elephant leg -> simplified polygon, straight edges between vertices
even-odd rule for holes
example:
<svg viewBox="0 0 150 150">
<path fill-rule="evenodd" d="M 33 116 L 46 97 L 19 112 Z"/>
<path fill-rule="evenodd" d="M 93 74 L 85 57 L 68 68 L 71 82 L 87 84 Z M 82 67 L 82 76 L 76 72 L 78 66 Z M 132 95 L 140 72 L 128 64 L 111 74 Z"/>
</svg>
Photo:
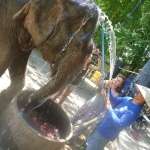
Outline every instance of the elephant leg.
<svg viewBox="0 0 150 150">
<path fill-rule="evenodd" d="M 24 87 L 25 83 L 26 68 L 28 59 L 31 53 L 31 51 L 19 51 L 15 56 L 8 68 L 11 82 L 9 87 L 1 92 L 0 97 L 0 103 L 1 103 L 0 105 L 4 107 L 3 108 L 4 110 L 7 106 L 18 92 Z"/>
<path fill-rule="evenodd" d="M 0 78 L 2 76 L 8 67 L 11 62 L 10 56 L 13 54 L 10 52 L 11 53 L 7 52 L 8 53 L 1 51 L 0 51 Z"/>
</svg>

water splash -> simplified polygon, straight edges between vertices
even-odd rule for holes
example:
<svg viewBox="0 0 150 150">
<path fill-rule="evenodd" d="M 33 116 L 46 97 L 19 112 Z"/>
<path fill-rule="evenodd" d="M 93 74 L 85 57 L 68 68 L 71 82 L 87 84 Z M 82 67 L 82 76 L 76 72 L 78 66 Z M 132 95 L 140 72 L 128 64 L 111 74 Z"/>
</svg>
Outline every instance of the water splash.
<svg viewBox="0 0 150 150">
<path fill-rule="evenodd" d="M 28 103 L 31 103 L 32 99 L 31 99 L 33 95 L 33 93 L 29 96 Z"/>
<path fill-rule="evenodd" d="M 28 114 L 28 115 L 34 110 L 37 108 L 42 106 L 48 99 L 49 98 L 45 98 L 41 101 L 40 102 L 40 103 L 32 109 L 31 110 Z M 51 106 L 51 102 L 50 101 L 49 108 Z"/>
<path fill-rule="evenodd" d="M 109 19 L 107 15 L 100 9 L 101 10 L 99 10 L 101 14 L 99 20 L 100 23 L 104 21 L 104 17 L 106 21 L 105 22 L 105 32 L 106 38 L 108 41 L 108 48 L 110 55 L 110 72 L 109 79 L 111 79 L 113 74 L 116 61 L 116 38 L 115 33 L 113 29 L 112 23 Z"/>
<path fill-rule="evenodd" d="M 111 79 L 113 75 L 115 65 L 116 61 L 116 38 L 115 33 L 113 29 L 113 27 L 110 21 L 109 20 L 106 22 L 108 25 L 106 29 L 107 32 L 106 33 L 108 40 L 109 40 L 108 47 L 110 55 L 110 74 L 109 79 Z M 108 20 L 108 17 L 107 18 Z"/>
<path fill-rule="evenodd" d="M 105 13 L 101 11 L 100 19 L 99 23 L 100 22 L 104 21 L 104 17 L 106 21 L 105 24 L 105 32 L 106 38 L 108 41 L 108 47 L 110 55 L 110 67 L 109 80 L 111 80 L 113 75 L 115 65 L 116 59 L 116 39 L 115 32 L 114 32 L 112 24 L 108 17 Z M 110 88 L 108 89 L 107 98 L 110 99 L 109 96 L 110 98 Z"/>
<path fill-rule="evenodd" d="M 74 33 L 67 43 L 65 44 L 61 51 L 61 52 L 65 51 L 67 46 L 71 43 L 72 40 L 79 31 L 81 30 L 82 26 L 84 26 L 89 19 L 90 18 L 85 19 L 85 17 L 82 21 L 82 22 L 78 30 L 74 32 Z"/>
</svg>

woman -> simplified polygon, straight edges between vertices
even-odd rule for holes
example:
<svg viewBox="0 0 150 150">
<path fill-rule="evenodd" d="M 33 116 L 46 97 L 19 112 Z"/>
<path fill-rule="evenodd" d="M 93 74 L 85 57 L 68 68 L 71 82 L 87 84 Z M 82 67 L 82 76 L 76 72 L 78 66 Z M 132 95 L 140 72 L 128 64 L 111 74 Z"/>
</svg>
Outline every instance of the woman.
<svg viewBox="0 0 150 150">
<path fill-rule="evenodd" d="M 71 120 L 71 123 L 74 125 L 78 120 L 82 120 L 82 123 L 88 122 L 89 121 L 96 117 L 102 112 L 105 110 L 106 103 L 107 103 L 106 99 L 104 99 L 100 92 L 101 87 L 93 98 L 92 98 L 88 101 L 80 108 L 79 109 L 76 113 Z M 105 87 L 106 88 L 110 86 L 111 83 L 111 87 L 110 94 L 113 94 L 115 96 L 119 96 L 119 95 L 121 92 L 123 87 L 124 87 L 126 80 L 124 76 L 117 76 L 116 78 L 111 81 L 107 80 L 104 81 Z M 82 126 L 78 128 L 77 129 L 73 134 L 73 139 L 74 139 L 84 132 L 87 127 L 88 126 L 84 127 Z"/>
<path fill-rule="evenodd" d="M 67 86 L 67 88 L 59 90 L 59 91 L 54 94 L 51 98 L 54 100 L 56 100 L 58 96 L 62 95 L 61 96 L 61 97 L 58 103 L 60 105 L 64 102 L 66 98 L 71 92 L 75 90 L 77 86 L 80 82 L 83 76 L 84 76 L 88 69 L 95 70 L 100 70 L 101 68 L 101 57 L 98 57 L 98 62 L 97 66 L 95 66 L 92 64 L 93 56 L 92 54 L 96 54 L 99 55 L 99 50 L 95 50 L 85 62 L 83 66 L 82 70 L 74 81 L 72 81 L 70 85 Z"/>
</svg>

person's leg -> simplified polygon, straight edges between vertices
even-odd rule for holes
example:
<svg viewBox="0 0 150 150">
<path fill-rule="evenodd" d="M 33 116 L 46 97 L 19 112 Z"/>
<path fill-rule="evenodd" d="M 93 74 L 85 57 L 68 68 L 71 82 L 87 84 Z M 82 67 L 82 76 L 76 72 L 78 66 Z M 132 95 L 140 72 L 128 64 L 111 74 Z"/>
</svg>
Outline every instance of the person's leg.
<svg viewBox="0 0 150 150">
<path fill-rule="evenodd" d="M 72 137 L 76 138 L 77 137 L 83 133 L 89 126 L 90 125 L 84 126 L 82 124 L 80 125 L 79 126 L 75 131 L 76 132 L 74 132 Z"/>
<path fill-rule="evenodd" d="M 68 86 L 63 93 L 58 103 L 60 105 L 64 102 L 68 95 L 70 95 L 70 94 L 72 91 Z"/>
<path fill-rule="evenodd" d="M 99 115 L 100 114 L 95 111 L 89 106 L 86 107 L 88 107 L 87 111 L 88 110 L 85 115 L 84 115 L 82 119 L 82 123 L 81 126 L 79 126 L 73 134 L 73 137 L 77 137 L 83 133 L 88 127 L 90 125 L 84 126 L 82 124 L 87 122 L 93 119 Z"/>
<path fill-rule="evenodd" d="M 73 125 L 79 120 L 83 119 L 85 115 L 86 115 L 89 110 L 88 106 L 88 102 L 87 102 L 81 106 L 73 116 L 71 119 L 71 121 L 72 125 Z"/>
<path fill-rule="evenodd" d="M 88 146 L 92 140 L 94 136 L 95 132 L 97 132 L 96 129 L 97 131 L 97 126 L 88 137 L 86 141 L 86 145 Z"/>
<path fill-rule="evenodd" d="M 108 144 L 109 140 L 101 136 L 97 128 L 93 133 L 94 134 L 91 134 L 92 137 L 88 144 L 88 146 L 86 150 L 101 150 Z"/>
<path fill-rule="evenodd" d="M 65 89 L 62 89 L 56 92 L 56 93 L 52 95 L 51 99 L 55 101 L 62 93 L 64 90 Z"/>
<path fill-rule="evenodd" d="M 68 95 L 70 95 L 70 93 L 76 89 L 77 85 L 70 84 L 69 86 L 68 84 L 68 86 L 64 92 L 63 92 L 62 96 L 59 101 L 58 104 L 61 105 L 65 100 Z"/>
</svg>

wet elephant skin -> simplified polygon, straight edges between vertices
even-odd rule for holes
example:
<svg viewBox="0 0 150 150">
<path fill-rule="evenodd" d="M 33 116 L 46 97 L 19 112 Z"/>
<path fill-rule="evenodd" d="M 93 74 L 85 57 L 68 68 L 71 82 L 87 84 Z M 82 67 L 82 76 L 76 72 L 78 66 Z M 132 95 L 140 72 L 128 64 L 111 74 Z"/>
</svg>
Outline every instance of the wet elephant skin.
<svg viewBox="0 0 150 150">
<path fill-rule="evenodd" d="M 92 35 L 94 31 L 98 20 L 99 14 L 98 8 L 92 0 L 0 0 L 0 19 L 1 17 L 0 30 L 0 76 L 2 76 L 6 69 L 8 69 L 11 81 L 11 83 L 8 88 L 1 92 L 0 99 L 1 107 L 6 107 L 3 105 L 8 105 L 12 99 L 24 86 L 25 82 L 26 68 L 28 59 L 32 50 L 36 48 L 40 51 L 45 61 L 49 62 L 52 75 L 50 81 L 44 86 L 38 90 L 34 92 L 32 99 L 36 99 L 38 101 L 53 94 L 58 90 L 66 85 L 76 78 L 85 60 L 91 52 L 93 47 L 91 40 Z"/>
</svg>

